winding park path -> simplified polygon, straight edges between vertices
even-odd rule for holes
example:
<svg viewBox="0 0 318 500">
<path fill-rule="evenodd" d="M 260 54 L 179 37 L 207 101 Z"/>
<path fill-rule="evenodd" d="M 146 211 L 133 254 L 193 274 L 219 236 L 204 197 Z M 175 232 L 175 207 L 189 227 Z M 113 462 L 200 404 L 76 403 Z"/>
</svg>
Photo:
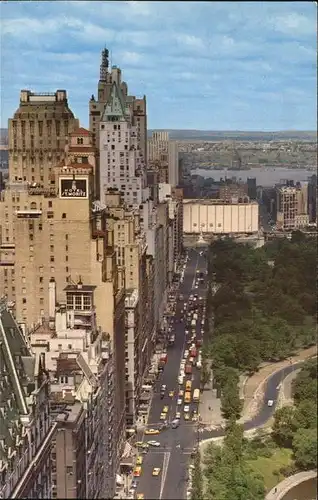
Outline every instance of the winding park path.
<svg viewBox="0 0 318 500">
<path fill-rule="evenodd" d="M 266 495 L 265 500 L 282 500 L 286 493 L 296 486 L 307 480 L 317 478 L 317 470 L 313 470 L 311 471 L 307 471 L 298 473 L 285 479 L 277 485 Z"/>
</svg>

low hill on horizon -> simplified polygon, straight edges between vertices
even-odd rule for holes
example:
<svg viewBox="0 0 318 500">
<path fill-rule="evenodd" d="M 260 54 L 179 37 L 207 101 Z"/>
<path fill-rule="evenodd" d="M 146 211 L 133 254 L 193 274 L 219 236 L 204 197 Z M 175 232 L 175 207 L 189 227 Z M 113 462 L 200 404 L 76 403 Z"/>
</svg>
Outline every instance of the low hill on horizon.
<svg viewBox="0 0 318 500">
<path fill-rule="evenodd" d="M 281 140 L 298 140 L 315 141 L 317 138 L 317 131 L 274 131 L 270 132 L 264 131 L 219 131 L 195 130 L 190 130 L 186 129 L 182 130 L 174 129 L 156 129 L 156 131 L 168 131 L 170 139 L 175 140 L 211 141 L 226 140 L 258 141 Z M 149 129 L 148 132 L 148 137 L 151 137 L 153 130 Z"/>
</svg>

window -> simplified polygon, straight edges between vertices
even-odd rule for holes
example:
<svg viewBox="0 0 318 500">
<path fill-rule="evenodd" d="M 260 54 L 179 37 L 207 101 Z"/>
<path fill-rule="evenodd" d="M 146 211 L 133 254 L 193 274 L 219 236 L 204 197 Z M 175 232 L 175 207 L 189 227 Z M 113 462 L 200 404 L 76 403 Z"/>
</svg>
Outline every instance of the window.
<svg viewBox="0 0 318 500">
<path fill-rule="evenodd" d="M 53 267 L 51 267 L 50 270 L 53 274 L 55 272 L 55 268 Z"/>
<path fill-rule="evenodd" d="M 69 272 L 69 267 L 68 266 L 65 268 L 67 273 Z M 67 282 L 68 280 L 68 276 L 66 280 Z"/>
<path fill-rule="evenodd" d="M 62 216 L 63 219 L 66 219 L 66 213 L 63 213 Z"/>
<path fill-rule="evenodd" d="M 51 208 L 52 208 L 52 201 L 48 201 L 48 207 Z"/>
<path fill-rule="evenodd" d="M 40 222 L 39 227 L 40 232 L 42 229 L 42 224 Z"/>
<path fill-rule="evenodd" d="M 68 240 L 68 234 L 65 234 L 65 240 Z"/>
<path fill-rule="evenodd" d="M 54 262 L 54 256 L 50 256 L 50 262 Z"/>
<path fill-rule="evenodd" d="M 48 212 L 47 215 L 48 218 L 50 219 L 54 218 L 54 213 L 52 212 Z"/>
<path fill-rule="evenodd" d="M 27 301 L 26 298 L 23 298 L 22 301 L 23 304 L 26 304 Z"/>
<path fill-rule="evenodd" d="M 40 266 L 39 268 L 39 272 L 42 273 L 43 273 L 43 266 Z M 25 271 L 25 268 L 24 269 Z"/>
<path fill-rule="evenodd" d="M 66 245 L 65 250 L 67 253 L 68 251 L 68 245 Z"/>
<path fill-rule="evenodd" d="M 50 245 L 50 251 L 53 252 L 54 252 L 54 245 Z"/>
<path fill-rule="evenodd" d="M 89 296 L 84 296 L 83 299 L 83 305 L 84 303 L 83 309 L 86 310 L 90 310 L 91 308 L 91 297 Z"/>
<path fill-rule="evenodd" d="M 77 144 L 79 145 L 83 145 L 83 138 L 77 138 Z"/>
<path fill-rule="evenodd" d="M 39 290 L 42 295 L 44 293 L 44 289 L 41 287 Z"/>
<path fill-rule="evenodd" d="M 44 303 L 44 298 L 40 298 L 40 305 L 43 305 Z"/>
<path fill-rule="evenodd" d="M 75 296 L 75 308 L 77 309 L 81 309 L 82 307 L 82 297 L 80 296 Z"/>
<path fill-rule="evenodd" d="M 40 277 L 39 279 L 39 283 L 43 283 L 43 277 Z"/>
<path fill-rule="evenodd" d="M 25 294 L 26 294 L 26 288 L 22 288 L 22 293 Z"/>
<path fill-rule="evenodd" d="M 111 146 L 112 151 L 113 150 L 115 150 L 115 145 L 113 143 Z"/>
</svg>

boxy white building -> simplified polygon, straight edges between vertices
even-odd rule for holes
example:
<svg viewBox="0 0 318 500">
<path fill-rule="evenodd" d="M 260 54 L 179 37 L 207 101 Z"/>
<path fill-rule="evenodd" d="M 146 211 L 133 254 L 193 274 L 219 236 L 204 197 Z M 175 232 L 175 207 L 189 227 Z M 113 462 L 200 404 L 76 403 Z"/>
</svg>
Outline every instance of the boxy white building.
<svg viewBox="0 0 318 500">
<path fill-rule="evenodd" d="M 256 233 L 259 228 L 259 206 L 257 202 L 224 204 L 217 200 L 203 200 L 185 199 L 183 202 L 183 232 L 188 234 L 197 233 L 204 233 L 227 234 L 235 234 Z"/>
</svg>

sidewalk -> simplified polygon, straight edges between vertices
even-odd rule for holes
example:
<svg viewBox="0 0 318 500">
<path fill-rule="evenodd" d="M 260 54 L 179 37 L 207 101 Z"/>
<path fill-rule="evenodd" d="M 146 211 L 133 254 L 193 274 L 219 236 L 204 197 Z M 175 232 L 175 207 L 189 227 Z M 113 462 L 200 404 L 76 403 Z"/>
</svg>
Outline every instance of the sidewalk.
<svg viewBox="0 0 318 500">
<path fill-rule="evenodd" d="M 317 478 L 317 471 L 307 471 L 298 473 L 285 479 L 277 485 L 266 495 L 265 500 L 282 500 L 285 495 L 289 490 L 307 480 Z"/>
</svg>

